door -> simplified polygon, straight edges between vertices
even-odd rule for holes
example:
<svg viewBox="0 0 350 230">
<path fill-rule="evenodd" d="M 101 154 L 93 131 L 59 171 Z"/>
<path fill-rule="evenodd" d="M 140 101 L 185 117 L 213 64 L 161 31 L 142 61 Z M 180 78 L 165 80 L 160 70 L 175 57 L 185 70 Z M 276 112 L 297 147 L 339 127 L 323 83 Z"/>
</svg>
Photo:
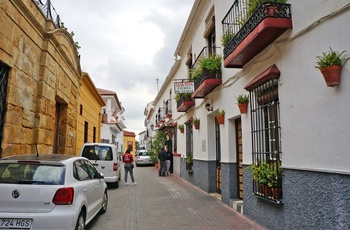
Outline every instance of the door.
<svg viewBox="0 0 350 230">
<path fill-rule="evenodd" d="M 216 142 L 216 192 L 220 194 L 221 194 L 222 182 L 222 178 L 221 165 L 221 153 L 220 130 L 220 125 L 217 120 L 216 118 L 215 120 L 215 124 Z"/>
<path fill-rule="evenodd" d="M 242 140 L 242 133 L 241 120 L 240 118 L 235 120 L 236 144 L 237 160 L 236 158 L 237 166 L 237 172 L 236 172 L 238 184 L 237 182 L 237 191 L 238 197 L 239 199 L 243 199 L 243 168 L 242 164 L 243 160 Z"/>
</svg>

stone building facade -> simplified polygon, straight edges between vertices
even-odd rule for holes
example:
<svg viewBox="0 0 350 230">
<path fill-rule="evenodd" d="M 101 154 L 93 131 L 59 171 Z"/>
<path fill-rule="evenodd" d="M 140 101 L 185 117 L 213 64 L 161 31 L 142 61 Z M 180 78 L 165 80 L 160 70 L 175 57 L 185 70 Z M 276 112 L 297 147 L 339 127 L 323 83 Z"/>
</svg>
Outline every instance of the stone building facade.
<svg viewBox="0 0 350 230">
<path fill-rule="evenodd" d="M 1 111 L 0 118 L 1 148 L 0 157 L 17 154 L 30 153 L 54 153 L 75 154 L 77 116 L 78 100 L 81 82 L 81 72 L 79 56 L 74 42 L 71 35 L 63 28 L 59 28 L 52 19 L 47 19 L 36 1 L 9 0 L 0 2 L 0 77 Z"/>
</svg>

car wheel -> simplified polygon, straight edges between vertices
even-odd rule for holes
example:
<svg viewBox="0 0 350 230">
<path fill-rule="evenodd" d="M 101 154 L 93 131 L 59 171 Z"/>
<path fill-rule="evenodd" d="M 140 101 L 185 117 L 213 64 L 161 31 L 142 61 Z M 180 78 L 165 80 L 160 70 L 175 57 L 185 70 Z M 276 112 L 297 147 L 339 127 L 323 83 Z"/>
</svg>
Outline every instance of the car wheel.
<svg viewBox="0 0 350 230">
<path fill-rule="evenodd" d="M 118 188 L 119 186 L 119 181 L 117 180 L 116 182 L 112 183 L 112 187 L 114 188 Z"/>
<path fill-rule="evenodd" d="M 99 212 L 99 214 L 103 214 L 107 211 L 108 201 L 108 195 L 106 190 L 103 197 L 103 199 L 102 206 Z"/>
<path fill-rule="evenodd" d="M 84 230 L 85 228 L 85 218 L 83 212 L 80 212 L 77 222 L 75 230 Z"/>
</svg>

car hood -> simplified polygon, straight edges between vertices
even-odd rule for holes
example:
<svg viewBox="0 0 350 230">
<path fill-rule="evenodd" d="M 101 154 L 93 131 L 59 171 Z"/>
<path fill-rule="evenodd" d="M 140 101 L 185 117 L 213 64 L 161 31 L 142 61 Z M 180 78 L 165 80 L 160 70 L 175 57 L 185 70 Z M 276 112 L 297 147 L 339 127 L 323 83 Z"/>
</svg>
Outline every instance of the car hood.
<svg viewBox="0 0 350 230">
<path fill-rule="evenodd" d="M 30 185 L 8 184 L 0 184 L 0 189 L 1 193 L 0 200 L 0 212 L 23 213 L 43 213 L 50 212 L 56 205 L 52 201 L 55 194 L 58 188 L 63 187 L 58 185 Z"/>
</svg>

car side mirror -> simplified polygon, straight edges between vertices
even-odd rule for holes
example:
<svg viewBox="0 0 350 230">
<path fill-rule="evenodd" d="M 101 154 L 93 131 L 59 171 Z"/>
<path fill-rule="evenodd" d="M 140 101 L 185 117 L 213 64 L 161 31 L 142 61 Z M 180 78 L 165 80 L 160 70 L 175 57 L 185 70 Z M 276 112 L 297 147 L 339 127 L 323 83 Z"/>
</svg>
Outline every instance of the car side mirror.
<svg viewBox="0 0 350 230">
<path fill-rule="evenodd" d="M 99 176 L 100 179 L 104 179 L 104 177 L 103 173 L 99 173 L 100 178 Z"/>
</svg>

